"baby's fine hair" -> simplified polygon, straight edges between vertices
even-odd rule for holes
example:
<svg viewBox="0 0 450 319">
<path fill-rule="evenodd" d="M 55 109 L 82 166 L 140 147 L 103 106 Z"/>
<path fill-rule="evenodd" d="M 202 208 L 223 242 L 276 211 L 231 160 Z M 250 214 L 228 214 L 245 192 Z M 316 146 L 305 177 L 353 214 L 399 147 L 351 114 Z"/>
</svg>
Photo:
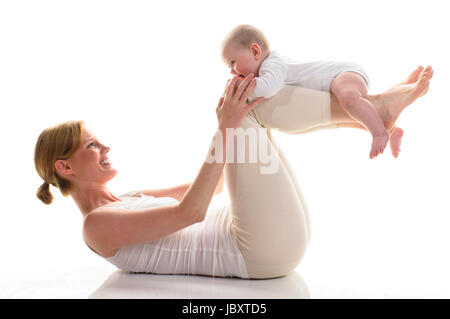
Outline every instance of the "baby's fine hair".
<svg viewBox="0 0 450 319">
<path fill-rule="evenodd" d="M 251 25 L 245 24 L 241 24 L 231 30 L 225 38 L 222 44 L 222 48 L 231 43 L 239 45 L 243 47 L 248 48 L 252 43 L 256 43 L 260 46 L 263 51 L 269 51 L 270 49 L 269 42 L 265 36 L 260 30 L 255 27 Z"/>
</svg>

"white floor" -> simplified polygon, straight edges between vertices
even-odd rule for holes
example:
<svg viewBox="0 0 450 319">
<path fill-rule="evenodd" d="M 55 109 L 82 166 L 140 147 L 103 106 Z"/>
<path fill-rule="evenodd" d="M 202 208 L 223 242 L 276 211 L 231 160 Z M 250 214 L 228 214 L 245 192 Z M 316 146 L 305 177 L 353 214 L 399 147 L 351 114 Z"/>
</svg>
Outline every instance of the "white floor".
<svg viewBox="0 0 450 319">
<path fill-rule="evenodd" d="M 121 271 L 99 259 L 88 266 L 79 266 L 67 267 L 63 270 L 37 269 L 23 270 L 19 272 L 10 271 L 0 274 L 0 298 L 67 298 L 71 299 L 100 298 L 148 298 L 155 299 L 162 298 L 177 299 L 218 298 L 245 298 L 252 299 L 267 298 L 271 299 L 338 298 L 450 298 L 450 281 L 447 274 L 447 268 L 439 265 L 425 269 L 416 265 L 394 264 L 388 262 L 384 265 L 360 259 L 355 253 L 355 258 L 351 260 L 345 259 L 331 261 L 312 266 L 314 257 L 305 260 L 305 267 L 301 266 L 295 271 L 285 277 L 267 280 L 248 280 L 199 276 L 180 276 L 141 274 L 132 274 Z M 301 269 L 305 268 L 304 275 Z"/>
<path fill-rule="evenodd" d="M 102 298 L 138 299 L 143 298 L 157 299 L 161 298 L 176 299 L 201 299 L 244 298 L 254 299 L 264 298 L 275 299 L 279 298 L 290 299 L 310 298 L 308 287 L 297 272 L 293 272 L 287 276 L 281 278 L 268 280 L 245 280 L 234 278 L 215 278 L 203 276 L 132 274 L 115 269 L 107 264 L 99 263 L 88 268 L 76 267 L 62 271 L 27 271 L 0 275 L 0 298 L 58 298 L 80 299 L 91 298 L 95 299 Z"/>
</svg>

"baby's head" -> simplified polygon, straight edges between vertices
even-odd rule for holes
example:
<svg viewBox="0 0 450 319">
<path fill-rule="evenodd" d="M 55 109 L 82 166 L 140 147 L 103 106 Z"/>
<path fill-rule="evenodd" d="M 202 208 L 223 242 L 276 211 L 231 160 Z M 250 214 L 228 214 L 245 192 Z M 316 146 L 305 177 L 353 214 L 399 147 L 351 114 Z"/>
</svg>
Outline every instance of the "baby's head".
<svg viewBox="0 0 450 319">
<path fill-rule="evenodd" d="M 270 50 L 269 44 L 266 38 L 262 32 L 253 26 L 244 24 L 236 27 L 226 36 L 222 44 L 221 53 L 225 64 L 230 67 L 231 72 L 233 75 L 246 76 L 251 73 L 258 77 L 259 67 L 269 54 Z"/>
</svg>

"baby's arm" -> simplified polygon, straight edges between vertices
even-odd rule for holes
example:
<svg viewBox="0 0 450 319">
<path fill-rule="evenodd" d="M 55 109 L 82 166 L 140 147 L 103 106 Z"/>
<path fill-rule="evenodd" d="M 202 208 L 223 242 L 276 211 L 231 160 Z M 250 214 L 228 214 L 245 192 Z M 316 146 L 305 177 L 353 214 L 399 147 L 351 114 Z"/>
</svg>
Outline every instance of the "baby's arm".
<svg viewBox="0 0 450 319">
<path fill-rule="evenodd" d="M 269 98 L 273 96 L 278 93 L 285 84 L 287 73 L 287 69 L 286 65 L 276 60 L 272 60 L 262 64 L 260 68 L 258 77 L 255 77 L 256 81 L 256 85 L 254 90 L 249 97 L 250 101 L 254 100 L 259 97 Z"/>
</svg>

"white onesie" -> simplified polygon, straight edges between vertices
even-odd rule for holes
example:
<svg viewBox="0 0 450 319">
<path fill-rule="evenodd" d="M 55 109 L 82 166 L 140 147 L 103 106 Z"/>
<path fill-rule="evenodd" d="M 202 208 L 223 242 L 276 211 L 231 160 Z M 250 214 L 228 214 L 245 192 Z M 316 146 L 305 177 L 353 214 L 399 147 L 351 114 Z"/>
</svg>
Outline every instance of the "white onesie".
<svg viewBox="0 0 450 319">
<path fill-rule="evenodd" d="M 118 250 L 115 255 L 106 259 L 120 269 L 132 272 L 167 274 L 202 275 L 224 277 L 238 277 L 248 279 L 247 269 L 242 255 L 238 247 L 232 225 L 232 218 L 225 204 L 214 202 L 214 197 L 208 209 L 205 219 L 200 223 L 194 224 L 159 239 L 140 244 L 123 247 Z M 170 197 L 156 197 L 145 195 L 141 193 L 128 193 L 118 197 L 123 200 L 108 205 L 130 209 L 140 209 L 174 204 L 179 201 Z"/>
<path fill-rule="evenodd" d="M 343 72 L 350 71 L 360 74 L 365 80 L 368 86 L 370 83 L 366 71 L 360 66 L 354 63 L 318 61 L 305 63 L 296 62 L 286 57 L 282 56 L 276 51 L 271 51 L 268 57 L 262 63 L 259 70 L 259 74 L 256 78 L 257 83 L 254 90 L 248 100 L 253 100 L 259 97 L 269 98 L 273 96 L 285 85 L 299 86 L 301 87 L 323 91 L 329 91 L 332 80 L 338 75 Z"/>
</svg>

